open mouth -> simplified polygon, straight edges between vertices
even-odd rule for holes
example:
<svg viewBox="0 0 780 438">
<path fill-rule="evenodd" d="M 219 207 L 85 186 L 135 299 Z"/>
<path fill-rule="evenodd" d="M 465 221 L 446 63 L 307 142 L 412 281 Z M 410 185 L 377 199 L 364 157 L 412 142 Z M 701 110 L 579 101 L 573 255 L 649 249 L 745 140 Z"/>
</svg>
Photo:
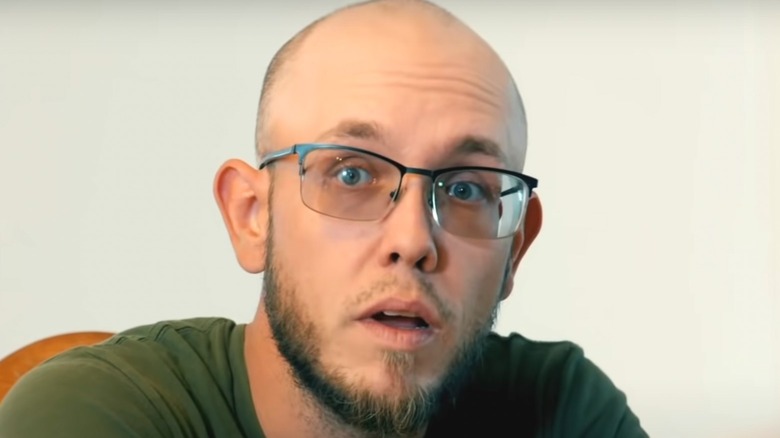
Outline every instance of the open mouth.
<svg viewBox="0 0 780 438">
<path fill-rule="evenodd" d="M 410 330 L 419 330 L 431 328 L 425 319 L 417 315 L 400 312 L 384 311 L 376 313 L 371 316 L 372 319 L 380 323 L 397 329 Z"/>
</svg>

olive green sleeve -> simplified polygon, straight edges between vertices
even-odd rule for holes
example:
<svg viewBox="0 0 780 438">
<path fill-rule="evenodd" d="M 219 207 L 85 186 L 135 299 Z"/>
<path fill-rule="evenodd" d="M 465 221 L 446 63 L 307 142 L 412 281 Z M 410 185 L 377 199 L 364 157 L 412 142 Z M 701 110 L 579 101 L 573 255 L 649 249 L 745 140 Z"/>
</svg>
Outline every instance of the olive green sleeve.
<svg viewBox="0 0 780 438">
<path fill-rule="evenodd" d="M 166 321 L 125 331 L 98 345 L 76 348 L 61 354 L 29 372 L 14 386 L 0 405 L 0 438 L 76 437 L 125 438 L 242 437 L 263 438 L 252 401 L 243 355 L 243 327 L 223 318 L 197 318 L 183 321 Z"/>
<path fill-rule="evenodd" d="M 0 437 L 29 438 L 46 438 L 61 437 L 85 438 L 94 437 L 143 438 L 179 435 L 169 429 L 151 400 L 113 365 L 95 358 L 74 355 L 43 364 L 23 376 L 7 395 L 0 406 Z"/>
</svg>

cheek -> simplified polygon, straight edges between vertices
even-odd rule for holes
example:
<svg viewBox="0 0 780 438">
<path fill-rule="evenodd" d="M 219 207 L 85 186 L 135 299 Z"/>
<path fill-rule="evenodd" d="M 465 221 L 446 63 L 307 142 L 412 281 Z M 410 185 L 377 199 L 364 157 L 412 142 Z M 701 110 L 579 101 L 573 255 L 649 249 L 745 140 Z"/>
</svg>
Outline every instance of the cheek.
<svg viewBox="0 0 780 438">
<path fill-rule="evenodd" d="M 449 299 L 458 306 L 464 330 L 471 330 L 473 326 L 488 318 L 498 302 L 502 289 L 504 277 L 506 271 L 507 253 L 503 248 L 477 248 L 462 247 L 453 250 L 453 254 L 450 258 L 447 269 L 452 274 L 447 276 Z"/>
<path fill-rule="evenodd" d="M 503 269 L 492 269 L 483 271 L 481 275 L 476 275 L 474 279 L 471 287 L 464 301 L 466 304 L 464 317 L 468 320 L 478 323 L 485 320 L 493 311 L 494 307 L 498 304 L 503 282 Z"/>
<path fill-rule="evenodd" d="M 289 284 L 294 287 L 308 309 L 316 309 L 320 316 L 312 315 L 318 325 L 325 324 L 322 328 L 338 323 L 338 319 L 342 316 L 344 305 L 357 290 L 359 274 L 367 259 L 366 249 L 373 246 L 366 244 L 366 236 L 371 233 L 366 224 L 358 222 L 347 222 L 325 216 L 311 210 L 300 202 L 297 189 L 274 193 L 275 201 L 273 209 L 273 247 L 274 263 L 286 272 Z"/>
<path fill-rule="evenodd" d="M 318 218 L 312 216 L 317 214 L 307 208 L 300 200 L 298 189 L 298 182 L 288 178 L 280 177 L 273 195 L 271 216 L 272 224 L 271 237 L 273 245 L 272 252 L 273 262 L 277 269 L 284 274 L 282 278 L 286 287 L 294 289 L 302 305 L 307 309 L 315 308 L 326 301 L 320 300 L 325 291 L 312 290 L 312 286 L 321 275 L 323 247 L 320 242 L 314 241 L 316 234 L 311 232 L 310 223 Z M 324 285 L 328 284 L 326 280 L 319 282 Z"/>
<path fill-rule="evenodd" d="M 274 215 L 281 223 L 274 223 L 274 239 L 275 253 L 279 255 L 300 283 L 307 283 L 306 287 L 317 289 L 337 288 L 341 289 L 347 283 L 353 283 L 358 272 L 366 262 L 368 255 L 373 252 L 374 245 L 366 244 L 366 237 L 360 234 L 365 225 L 359 222 L 351 223 L 321 215 L 303 206 L 289 208 L 285 214 Z"/>
<path fill-rule="evenodd" d="M 347 221 L 323 215 L 308 208 L 300 199 L 299 181 L 286 181 L 286 188 L 274 192 L 273 221 L 276 252 L 286 256 L 287 263 L 296 269 L 295 274 L 299 279 L 315 282 L 314 287 L 326 287 L 334 281 L 343 282 L 352 280 L 369 258 L 375 252 L 377 238 L 382 237 L 378 225 L 372 222 Z"/>
</svg>

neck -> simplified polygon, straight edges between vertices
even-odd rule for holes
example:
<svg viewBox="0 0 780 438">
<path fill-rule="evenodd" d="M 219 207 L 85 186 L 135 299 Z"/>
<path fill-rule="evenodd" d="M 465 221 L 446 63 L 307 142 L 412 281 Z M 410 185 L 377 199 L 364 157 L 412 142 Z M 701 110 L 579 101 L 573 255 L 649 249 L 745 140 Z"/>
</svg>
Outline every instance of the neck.
<svg viewBox="0 0 780 438">
<path fill-rule="evenodd" d="M 289 364 L 279 352 L 274 341 L 264 306 L 261 304 L 254 320 L 246 328 L 244 349 L 251 394 L 258 420 L 265 436 L 269 438 L 293 437 L 308 438 L 332 437 L 347 438 L 370 437 L 366 434 L 342 423 L 321 405 L 304 389 L 299 386 L 295 380 Z M 413 437 L 421 437 L 425 434 L 421 432 Z"/>
</svg>

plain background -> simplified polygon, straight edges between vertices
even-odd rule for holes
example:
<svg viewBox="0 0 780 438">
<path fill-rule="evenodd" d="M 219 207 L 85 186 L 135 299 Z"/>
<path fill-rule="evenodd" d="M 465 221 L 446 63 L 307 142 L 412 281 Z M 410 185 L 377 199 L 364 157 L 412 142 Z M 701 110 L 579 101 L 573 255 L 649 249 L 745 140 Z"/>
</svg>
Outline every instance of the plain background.
<svg viewBox="0 0 780 438">
<path fill-rule="evenodd" d="M 502 308 L 497 331 L 517 331 L 537 340 L 574 340 L 623 390 L 648 431 L 658 437 L 780 437 L 780 149 L 780 7 L 770 2 L 440 1 L 484 36 L 506 60 L 524 96 L 530 127 L 530 147 L 525 171 L 539 178 L 546 223 L 518 272 L 516 290 Z M 245 274 L 237 264 L 211 193 L 212 176 L 226 158 L 237 157 L 253 163 L 254 116 L 263 72 L 274 51 L 301 26 L 345 2 L 110 2 L 106 1 L 28 2 L 3 0 L 0 11 L 0 356 L 41 337 L 74 330 L 118 330 L 163 319 L 218 315 L 245 322 L 254 314 L 261 278 Z"/>
</svg>

